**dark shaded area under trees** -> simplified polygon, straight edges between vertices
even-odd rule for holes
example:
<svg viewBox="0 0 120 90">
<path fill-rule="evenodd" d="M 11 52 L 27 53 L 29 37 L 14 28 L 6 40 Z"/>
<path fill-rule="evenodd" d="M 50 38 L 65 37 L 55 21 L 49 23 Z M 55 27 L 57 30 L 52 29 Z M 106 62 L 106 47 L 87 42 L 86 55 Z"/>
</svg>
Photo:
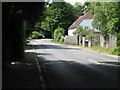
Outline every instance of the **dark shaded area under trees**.
<svg viewBox="0 0 120 90">
<path fill-rule="evenodd" d="M 30 23 L 30 24 L 32 28 L 37 20 L 41 20 L 41 16 L 43 15 L 42 12 L 44 8 L 45 4 L 45 2 L 39 2 L 41 3 L 35 2 L 3 2 L 2 5 L 2 31 L 3 29 L 2 34 L 2 53 L 3 63 L 14 61 L 19 61 L 24 59 L 24 52 L 25 42 L 26 38 L 25 37 L 26 35 L 31 33 L 32 31 L 32 30 L 29 32 L 25 32 L 24 27 L 24 21 L 26 21 Z"/>
</svg>

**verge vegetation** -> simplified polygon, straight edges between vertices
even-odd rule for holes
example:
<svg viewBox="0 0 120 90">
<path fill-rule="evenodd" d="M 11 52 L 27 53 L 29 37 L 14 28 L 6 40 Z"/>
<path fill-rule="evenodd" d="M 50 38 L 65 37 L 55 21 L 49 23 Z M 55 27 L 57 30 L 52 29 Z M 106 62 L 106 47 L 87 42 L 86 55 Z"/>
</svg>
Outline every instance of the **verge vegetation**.
<svg viewBox="0 0 120 90">
<path fill-rule="evenodd" d="M 114 52 L 114 48 L 112 49 L 107 49 L 97 46 L 91 47 L 87 47 L 80 45 L 74 45 L 66 44 L 62 42 L 63 43 L 59 42 L 51 41 L 51 42 L 59 44 L 72 46 L 77 47 L 85 48 L 99 53 L 103 53 L 111 55 L 118 55 L 118 53 Z"/>
</svg>

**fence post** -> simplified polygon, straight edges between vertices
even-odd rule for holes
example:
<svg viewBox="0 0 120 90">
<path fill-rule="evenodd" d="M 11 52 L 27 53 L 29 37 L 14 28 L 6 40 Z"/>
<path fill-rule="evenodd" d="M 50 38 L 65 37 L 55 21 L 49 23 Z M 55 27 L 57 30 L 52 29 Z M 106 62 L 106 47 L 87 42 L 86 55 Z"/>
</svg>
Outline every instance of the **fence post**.
<svg viewBox="0 0 120 90">
<path fill-rule="evenodd" d="M 85 46 L 85 37 L 83 37 L 82 40 L 82 45 Z"/>
<path fill-rule="evenodd" d="M 91 40 L 89 40 L 88 43 L 88 47 L 91 47 Z"/>
<path fill-rule="evenodd" d="M 77 36 L 77 45 L 79 45 L 79 36 Z"/>
</svg>

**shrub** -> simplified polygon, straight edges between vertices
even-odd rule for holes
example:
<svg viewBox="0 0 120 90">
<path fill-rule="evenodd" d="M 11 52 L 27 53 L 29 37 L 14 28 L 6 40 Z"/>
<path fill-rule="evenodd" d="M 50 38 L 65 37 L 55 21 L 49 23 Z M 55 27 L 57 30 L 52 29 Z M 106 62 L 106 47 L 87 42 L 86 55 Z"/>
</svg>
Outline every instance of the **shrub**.
<svg viewBox="0 0 120 90">
<path fill-rule="evenodd" d="M 39 37 L 45 35 L 43 33 L 35 31 L 33 31 L 31 35 L 28 39 L 37 39 Z"/>
<path fill-rule="evenodd" d="M 59 33 L 56 38 L 56 42 L 60 42 L 59 41 L 61 38 L 62 34 L 60 33 Z"/>
<path fill-rule="evenodd" d="M 97 40 L 93 42 L 93 46 L 98 46 L 98 42 L 100 41 Z"/>
<path fill-rule="evenodd" d="M 119 50 L 118 46 L 116 46 L 111 50 L 112 54 L 117 55 L 119 55 L 119 51 L 118 48 Z"/>
<path fill-rule="evenodd" d="M 62 43 L 64 42 L 64 36 L 61 36 L 60 40 L 58 41 Z"/>
<path fill-rule="evenodd" d="M 55 29 L 55 31 L 54 31 L 54 40 L 56 42 L 64 41 L 64 40 L 62 40 L 62 39 L 65 39 L 63 38 L 64 37 L 64 29 L 59 27 L 57 29 Z M 62 39 L 61 38 L 62 38 Z"/>
<path fill-rule="evenodd" d="M 86 36 L 86 38 L 90 40 L 91 39 L 95 36 L 93 32 L 89 31 L 89 32 Z"/>
<path fill-rule="evenodd" d="M 83 27 L 81 26 L 77 26 L 77 29 L 72 33 L 75 35 L 82 35 L 83 33 Z"/>
<path fill-rule="evenodd" d="M 86 36 L 87 39 L 90 39 L 94 37 L 94 34 L 92 29 L 88 28 L 84 28 L 81 26 L 77 26 L 77 28 L 73 33 L 74 35 L 79 36 Z"/>
</svg>

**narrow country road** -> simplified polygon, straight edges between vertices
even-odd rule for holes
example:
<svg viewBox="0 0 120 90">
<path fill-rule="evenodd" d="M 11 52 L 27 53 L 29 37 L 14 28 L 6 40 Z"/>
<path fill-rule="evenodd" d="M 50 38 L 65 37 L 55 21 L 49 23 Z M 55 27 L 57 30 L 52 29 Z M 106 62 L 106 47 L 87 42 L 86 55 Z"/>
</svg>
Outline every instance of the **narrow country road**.
<svg viewBox="0 0 120 90">
<path fill-rule="evenodd" d="M 47 88 L 118 88 L 119 84 L 118 70 L 119 64 L 118 57 L 116 56 L 101 54 L 89 50 L 84 48 L 70 46 L 57 44 L 50 42 L 52 40 L 48 39 L 43 39 L 39 40 L 33 40 L 29 43 L 34 46 L 36 52 L 36 56 L 41 69 L 42 76 L 45 83 L 44 83 Z"/>
</svg>

